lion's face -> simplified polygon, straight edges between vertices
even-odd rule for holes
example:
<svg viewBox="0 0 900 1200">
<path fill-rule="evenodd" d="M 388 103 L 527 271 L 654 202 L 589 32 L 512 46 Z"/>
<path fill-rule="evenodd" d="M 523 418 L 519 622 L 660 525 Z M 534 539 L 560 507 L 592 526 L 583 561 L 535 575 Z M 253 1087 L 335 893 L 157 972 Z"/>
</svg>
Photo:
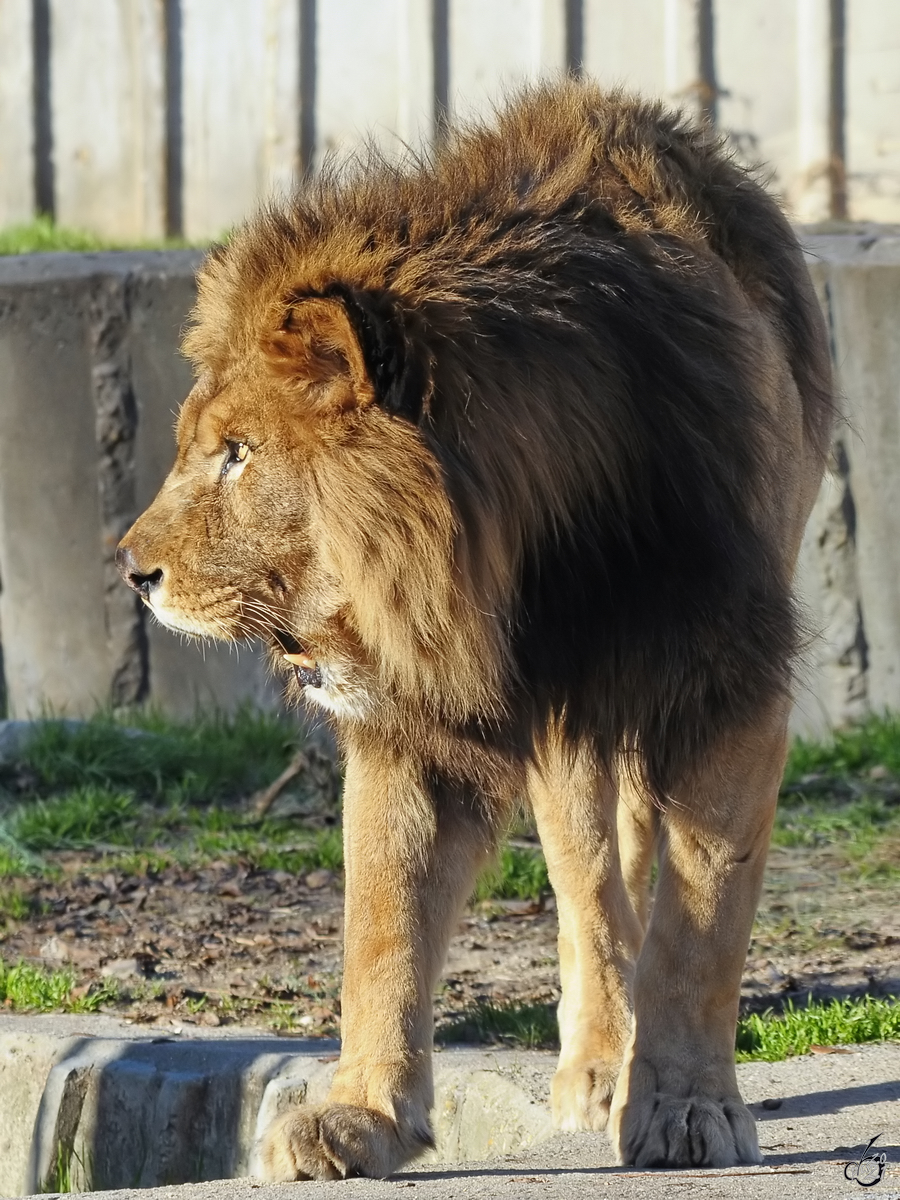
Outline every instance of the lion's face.
<svg viewBox="0 0 900 1200">
<path fill-rule="evenodd" d="M 233 640 L 259 634 L 269 638 L 282 626 L 289 628 L 303 616 L 307 625 L 322 620 L 322 607 L 333 607 L 312 554 L 310 538 L 309 471 L 305 470 L 303 424 L 264 374 L 244 372 L 222 383 L 203 377 L 185 402 L 178 423 L 178 458 L 156 499 L 123 540 L 119 560 L 128 581 L 135 586 L 158 619 L 172 629 L 197 636 Z M 316 611 L 297 611 L 314 592 Z M 309 586 L 315 573 L 318 587 Z"/>
<path fill-rule="evenodd" d="M 433 640 L 411 628 L 455 599 L 452 565 L 453 522 L 435 461 L 424 445 L 415 423 L 379 405 L 354 329 L 341 301 L 316 298 L 276 306 L 276 315 L 225 348 L 203 344 L 203 328 L 194 338 L 205 350 L 198 358 L 199 381 L 183 405 L 177 426 L 177 459 L 158 496 L 121 542 L 117 557 L 121 574 L 163 624 L 184 634 L 233 641 L 260 636 L 306 697 L 343 716 L 361 716 L 370 706 L 382 660 L 412 664 L 420 645 L 425 665 L 435 670 Z M 418 547 L 419 575 L 408 566 L 412 546 Z"/>
</svg>

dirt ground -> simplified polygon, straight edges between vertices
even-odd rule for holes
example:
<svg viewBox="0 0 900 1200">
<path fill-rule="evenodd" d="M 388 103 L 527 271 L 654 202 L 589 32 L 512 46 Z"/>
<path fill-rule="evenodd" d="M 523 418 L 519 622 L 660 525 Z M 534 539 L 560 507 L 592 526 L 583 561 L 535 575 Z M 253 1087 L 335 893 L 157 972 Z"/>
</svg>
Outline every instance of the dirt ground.
<svg viewBox="0 0 900 1200">
<path fill-rule="evenodd" d="M 0 938 L 0 952 L 7 962 L 22 958 L 49 966 L 72 965 L 82 993 L 105 977 L 118 981 L 119 998 L 110 1009 L 136 1021 L 168 1025 L 246 1023 L 273 1025 L 285 1034 L 333 1034 L 339 1013 L 342 913 L 341 878 L 319 869 L 300 879 L 280 871 L 249 871 L 224 862 L 196 870 L 172 866 L 157 875 L 98 874 L 98 856 L 72 853 L 55 856 L 64 870 L 59 882 L 35 881 L 29 887 L 44 912 L 8 928 Z M 789 997 L 900 993 L 900 911 L 895 888 L 862 884 L 849 877 L 824 850 L 771 850 L 764 896 L 744 975 L 743 1000 L 745 1011 L 780 1005 Z M 455 934 L 437 1003 L 439 1029 L 477 1003 L 555 1002 L 559 995 L 554 902 L 551 896 L 541 907 L 526 901 L 490 901 L 467 912 Z"/>
</svg>

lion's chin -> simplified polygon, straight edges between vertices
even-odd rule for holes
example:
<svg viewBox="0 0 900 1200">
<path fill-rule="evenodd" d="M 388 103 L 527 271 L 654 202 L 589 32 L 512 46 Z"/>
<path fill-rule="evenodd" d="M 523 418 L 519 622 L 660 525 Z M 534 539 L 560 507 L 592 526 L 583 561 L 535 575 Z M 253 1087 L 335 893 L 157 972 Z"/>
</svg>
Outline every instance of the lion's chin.
<svg viewBox="0 0 900 1200">
<path fill-rule="evenodd" d="M 238 636 L 232 631 L 224 620 L 200 619 L 186 614 L 169 606 L 145 600 L 144 602 L 161 625 L 173 631 L 206 640 L 215 640 L 232 642 L 238 640 Z"/>
</svg>

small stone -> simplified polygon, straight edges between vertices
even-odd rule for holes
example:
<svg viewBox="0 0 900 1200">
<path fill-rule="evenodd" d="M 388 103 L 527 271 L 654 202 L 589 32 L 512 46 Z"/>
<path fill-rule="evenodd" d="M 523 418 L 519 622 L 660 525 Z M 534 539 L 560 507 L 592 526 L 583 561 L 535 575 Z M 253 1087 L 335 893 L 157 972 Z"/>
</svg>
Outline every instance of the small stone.
<svg viewBox="0 0 900 1200">
<path fill-rule="evenodd" d="M 761 1101 L 761 1106 L 764 1110 L 771 1111 L 780 1109 L 783 1103 L 783 1100 L 779 1098 L 768 1098 Z"/>
<path fill-rule="evenodd" d="M 42 945 L 39 951 L 41 958 L 49 962 L 68 962 L 70 959 L 70 950 L 66 943 L 56 936 L 52 936 L 49 940 Z"/>
<path fill-rule="evenodd" d="M 124 980 L 130 977 L 142 974 L 139 959 L 133 958 L 122 958 L 113 960 L 101 968 L 101 976 Z"/>
<path fill-rule="evenodd" d="M 876 781 L 880 781 L 889 777 L 890 773 L 887 767 L 881 763 L 872 767 L 868 773 L 871 780 Z"/>
<path fill-rule="evenodd" d="M 316 869 L 309 873 L 305 879 L 306 886 L 314 890 L 320 889 L 330 885 L 334 877 L 332 872 L 326 869 Z"/>
</svg>

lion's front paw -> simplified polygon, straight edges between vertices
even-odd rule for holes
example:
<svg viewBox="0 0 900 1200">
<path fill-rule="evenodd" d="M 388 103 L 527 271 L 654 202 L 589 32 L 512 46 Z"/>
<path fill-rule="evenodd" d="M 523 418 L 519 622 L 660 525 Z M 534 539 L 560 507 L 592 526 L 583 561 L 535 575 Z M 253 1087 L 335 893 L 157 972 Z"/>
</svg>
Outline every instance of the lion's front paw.
<svg viewBox="0 0 900 1200">
<path fill-rule="evenodd" d="M 552 1106 L 554 1122 L 557 1127 L 566 1131 L 586 1130 L 599 1132 L 607 1127 L 611 1102 L 619 1069 L 601 1060 L 596 1060 L 574 1066 L 561 1068 L 555 1073 L 551 1087 Z"/>
<path fill-rule="evenodd" d="M 744 1164 L 757 1164 L 762 1161 L 754 1120 L 747 1108 L 738 1098 L 713 1099 L 702 1095 L 677 1096 L 663 1093 L 649 1093 L 631 1098 L 621 1107 L 614 1104 L 611 1119 L 611 1136 L 621 1165 L 649 1168 L 658 1167 L 729 1167 Z"/>
<path fill-rule="evenodd" d="M 382 1178 L 389 1176 L 406 1162 L 434 1144 L 429 1129 L 403 1131 L 388 1117 L 370 1109 L 354 1105 L 326 1104 L 320 1106 L 295 1108 L 275 1120 L 266 1131 L 261 1141 L 259 1157 L 264 1179 L 269 1182 L 286 1182 L 305 1179 L 333 1180 L 355 1176 Z"/>
</svg>

